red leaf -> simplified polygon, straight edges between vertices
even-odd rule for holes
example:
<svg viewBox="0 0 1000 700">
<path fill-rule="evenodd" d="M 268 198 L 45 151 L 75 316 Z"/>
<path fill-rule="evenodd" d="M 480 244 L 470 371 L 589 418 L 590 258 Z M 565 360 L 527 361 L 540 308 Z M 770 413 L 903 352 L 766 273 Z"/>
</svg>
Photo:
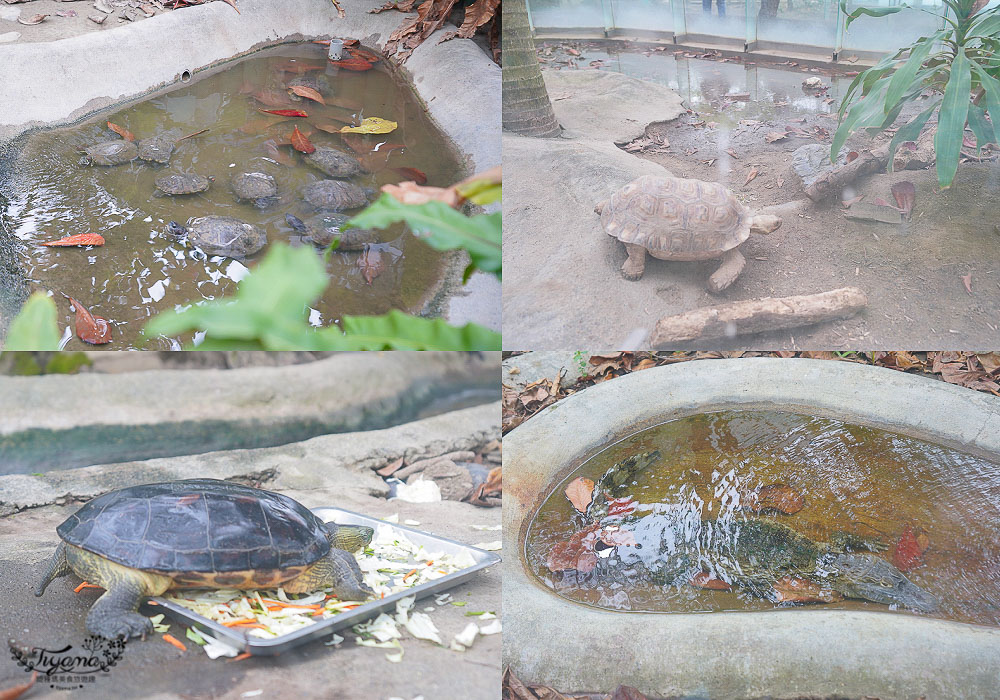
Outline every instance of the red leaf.
<svg viewBox="0 0 1000 700">
<path fill-rule="evenodd" d="M 373 64 L 378 62 L 382 59 L 380 55 L 367 49 L 360 47 L 356 47 L 350 49 L 347 53 L 353 58 L 366 61 Z"/>
<path fill-rule="evenodd" d="M 295 94 L 325 105 L 324 99 L 319 92 L 314 89 L 304 86 L 296 85 L 289 88 Z"/>
<path fill-rule="evenodd" d="M 410 167 L 399 167 L 392 169 L 397 173 L 403 177 L 416 182 L 419 185 L 424 185 L 428 182 L 426 174 L 418 169 Z"/>
<path fill-rule="evenodd" d="M 923 560 L 923 551 L 911 525 L 906 525 L 898 541 L 894 547 L 891 554 L 891 560 L 894 566 L 901 571 L 906 572 L 920 565 Z"/>
<path fill-rule="evenodd" d="M 906 218 L 909 219 L 915 202 L 915 185 L 909 181 L 901 181 L 891 186 L 891 191 L 898 206 Z"/>
<path fill-rule="evenodd" d="M 106 240 L 99 234 L 79 234 L 60 239 L 56 241 L 42 243 L 41 246 L 54 247 L 83 246 L 103 246 Z"/>
<path fill-rule="evenodd" d="M 260 112 L 265 113 L 288 117 L 308 117 L 308 114 L 304 111 L 296 109 L 288 109 L 266 110 L 261 109 Z"/>
<path fill-rule="evenodd" d="M 629 497 L 615 498 L 608 499 L 608 508 L 607 513 L 609 516 L 622 515 L 628 515 L 635 511 L 639 504 Z"/>
<path fill-rule="evenodd" d="M 374 65 L 362 59 L 352 58 L 348 59 L 342 59 L 338 61 L 330 61 L 336 66 L 351 71 L 360 72 L 369 70 L 373 68 Z"/>
<path fill-rule="evenodd" d="M 779 602 L 814 603 L 829 603 L 843 600 L 843 595 L 810 581 L 787 576 L 776 581 L 773 588 L 775 599 Z"/>
<path fill-rule="evenodd" d="M 101 317 L 94 316 L 78 301 L 64 294 L 73 306 L 75 310 L 75 328 L 77 336 L 86 343 L 97 345 L 111 342 L 111 329 L 107 320 Z"/>
<path fill-rule="evenodd" d="M 366 247 L 357 261 L 358 266 L 367 284 L 371 285 L 373 281 L 383 271 L 385 266 L 380 251 L 374 248 Z"/>
<path fill-rule="evenodd" d="M 565 494 L 577 511 L 582 513 L 586 511 L 593 499 L 593 490 L 595 485 L 593 481 L 584 477 L 578 477 L 571 482 L 565 490 Z"/>
<path fill-rule="evenodd" d="M 552 571 L 576 570 L 585 573 L 592 571 L 597 565 L 597 556 L 594 551 L 594 547 L 598 540 L 599 524 L 595 524 L 573 534 L 567 541 L 558 543 L 547 554 L 546 566 Z"/>
<path fill-rule="evenodd" d="M 847 162 L 849 163 L 853 161 L 855 159 L 859 157 L 859 153 L 856 151 L 850 151 L 847 155 Z"/>
<path fill-rule="evenodd" d="M 969 295 L 972 295 L 971 280 L 972 282 L 972 272 L 962 277 L 963 283 Z"/>
<path fill-rule="evenodd" d="M 134 135 L 129 131 L 123 127 L 108 121 L 107 126 L 113 131 L 121 136 L 126 140 L 131 141 L 135 141 Z"/>
<path fill-rule="evenodd" d="M 712 590 L 719 590 L 726 591 L 731 590 L 731 585 L 722 580 L 714 578 L 710 574 L 703 572 L 698 572 L 690 578 L 689 585 L 700 588 Z"/>
<path fill-rule="evenodd" d="M 316 149 L 302 132 L 296 127 L 295 127 L 290 137 L 291 145 L 297 150 L 305 154 L 313 153 Z"/>
</svg>

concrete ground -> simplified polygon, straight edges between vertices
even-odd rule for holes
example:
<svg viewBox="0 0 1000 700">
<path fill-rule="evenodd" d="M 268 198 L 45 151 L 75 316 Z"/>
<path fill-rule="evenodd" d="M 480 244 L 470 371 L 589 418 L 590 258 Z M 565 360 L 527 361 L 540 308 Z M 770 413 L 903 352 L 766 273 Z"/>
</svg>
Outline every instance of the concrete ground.
<svg viewBox="0 0 1000 700">
<path fill-rule="evenodd" d="M 212 453 L 208 455 L 97 466 L 60 473 L 72 482 L 25 502 L 17 477 L 0 477 L 0 501 L 16 512 L 0 520 L 0 585 L 6 593 L 0 600 L 0 616 L 9 637 L 20 643 L 53 649 L 83 642 L 85 613 L 97 595 L 90 589 L 76 595 L 71 590 L 78 582 L 73 576 L 57 579 L 40 600 L 31 591 L 57 542 L 55 527 L 95 492 L 152 480 L 197 476 L 239 478 L 291 496 L 310 507 L 333 505 L 383 518 L 397 514 L 401 520 L 419 520 L 419 529 L 470 544 L 499 539 L 498 533 L 473 529 L 500 525 L 500 508 L 479 508 L 460 502 L 413 504 L 386 499 L 388 487 L 372 470 L 400 456 L 412 460 L 478 445 L 500 436 L 498 403 L 439 416 L 383 430 L 324 436 L 282 447 Z M 428 700 L 491 700 L 500 696 L 500 635 L 481 637 L 462 654 L 403 634 L 404 659 L 399 664 L 387 661 L 384 650 L 357 646 L 351 633 L 337 649 L 315 641 L 275 657 L 256 657 L 232 663 L 210 659 L 191 643 L 183 654 L 158 637 L 128 643 L 123 658 L 106 675 L 79 691 L 56 691 L 41 683 L 26 698 L 95 698 L 118 697 L 177 698 L 322 697 L 337 700 L 373 700 L 422 696 Z M 469 623 L 466 611 L 500 611 L 501 567 L 497 565 L 452 591 L 455 600 L 467 602 L 464 607 L 445 605 L 429 613 L 446 643 Z M 9 657 L 0 662 L 0 688 L 24 682 L 26 675 Z M 183 640 L 183 627 L 172 622 L 170 633 Z M 434 605 L 431 599 L 417 607 Z"/>
</svg>

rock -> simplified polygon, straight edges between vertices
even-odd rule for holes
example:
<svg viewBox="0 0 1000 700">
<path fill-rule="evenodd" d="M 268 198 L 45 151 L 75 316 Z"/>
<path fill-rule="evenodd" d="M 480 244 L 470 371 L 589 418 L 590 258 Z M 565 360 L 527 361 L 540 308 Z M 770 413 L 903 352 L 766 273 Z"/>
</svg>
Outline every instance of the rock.
<svg viewBox="0 0 1000 700">
<path fill-rule="evenodd" d="M 435 482 L 440 490 L 442 499 L 460 501 L 473 489 L 473 480 L 468 470 L 464 467 L 449 460 L 443 460 L 430 465 L 421 472 L 410 476 L 407 481 L 408 486 L 419 479 Z"/>
<path fill-rule="evenodd" d="M 792 163 L 792 168 L 802 181 L 803 188 L 808 187 L 820 177 L 834 169 L 829 157 L 830 147 L 823 144 L 806 144 L 798 148 L 793 152 Z M 847 149 L 842 149 L 837 161 L 838 167 L 847 163 Z"/>
<path fill-rule="evenodd" d="M 933 141 L 936 129 L 926 129 L 918 138 L 916 142 L 905 142 L 899 147 L 894 155 L 893 170 L 902 170 L 906 169 L 913 170 L 927 168 L 935 162 L 935 154 Z"/>
</svg>

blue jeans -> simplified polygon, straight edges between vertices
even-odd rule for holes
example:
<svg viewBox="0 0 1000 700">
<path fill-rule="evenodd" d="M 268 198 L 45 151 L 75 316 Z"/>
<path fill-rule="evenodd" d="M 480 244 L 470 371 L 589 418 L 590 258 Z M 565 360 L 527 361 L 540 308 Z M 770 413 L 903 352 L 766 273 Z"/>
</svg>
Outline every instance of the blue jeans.
<svg viewBox="0 0 1000 700">
<path fill-rule="evenodd" d="M 725 0 L 716 0 L 719 17 L 725 17 L 726 15 Z M 703 13 L 707 14 L 711 14 L 712 0 L 702 0 Z"/>
</svg>

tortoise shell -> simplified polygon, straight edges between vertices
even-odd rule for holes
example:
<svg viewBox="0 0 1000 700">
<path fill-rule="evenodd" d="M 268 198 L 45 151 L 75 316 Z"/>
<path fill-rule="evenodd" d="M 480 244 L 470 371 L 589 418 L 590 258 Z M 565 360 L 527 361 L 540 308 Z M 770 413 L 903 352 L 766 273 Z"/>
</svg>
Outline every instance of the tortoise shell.
<svg viewBox="0 0 1000 700">
<path fill-rule="evenodd" d="M 642 176 L 613 194 L 601 210 L 601 222 L 607 233 L 626 243 L 642 246 L 655 256 L 662 259 L 693 260 L 716 258 L 726 251 L 738 246 L 749 237 L 751 216 L 748 210 L 721 184 L 691 179 L 657 176 Z"/>
<path fill-rule="evenodd" d="M 211 479 L 192 479 L 143 485 L 113 491 L 93 499 L 57 527 L 57 533 L 65 542 L 127 567 L 176 575 L 188 573 L 194 583 L 201 579 L 212 582 L 214 576 L 234 571 L 241 579 L 247 572 L 285 570 L 296 572 L 315 562 L 331 549 L 323 522 L 303 505 L 287 496 L 226 481 Z"/>
</svg>

